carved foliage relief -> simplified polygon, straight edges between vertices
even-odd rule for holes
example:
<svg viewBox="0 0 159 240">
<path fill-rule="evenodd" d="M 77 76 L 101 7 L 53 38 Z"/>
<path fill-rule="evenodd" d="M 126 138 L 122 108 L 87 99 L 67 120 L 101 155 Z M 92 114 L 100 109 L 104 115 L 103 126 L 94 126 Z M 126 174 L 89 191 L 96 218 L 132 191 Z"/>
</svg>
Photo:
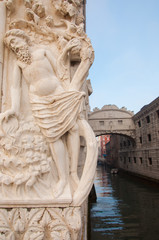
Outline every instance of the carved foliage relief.
<svg viewBox="0 0 159 240">
<path fill-rule="evenodd" d="M 34 209 L 34 208 L 30 209 L 24 208 L 17 208 L 8 210 L 2 209 L 0 211 L 0 239 L 3 240 L 44 240 L 42 239 L 51 240 L 62 240 L 60 239 L 70 240 L 79 239 L 79 231 L 81 228 L 81 221 L 80 208 L 67 208 L 63 209 L 57 208 L 38 208 Z"/>
</svg>

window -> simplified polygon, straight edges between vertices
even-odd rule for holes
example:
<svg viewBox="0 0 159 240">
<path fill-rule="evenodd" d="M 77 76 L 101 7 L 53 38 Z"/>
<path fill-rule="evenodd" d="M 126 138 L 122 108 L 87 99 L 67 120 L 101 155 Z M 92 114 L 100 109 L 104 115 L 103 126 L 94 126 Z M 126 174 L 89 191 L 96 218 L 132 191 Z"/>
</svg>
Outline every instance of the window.
<svg viewBox="0 0 159 240">
<path fill-rule="evenodd" d="M 143 162 L 142 157 L 140 157 L 140 164 L 144 163 Z"/>
<path fill-rule="evenodd" d="M 149 157 L 148 159 L 149 163 L 149 165 L 152 165 L 152 158 Z"/>
<path fill-rule="evenodd" d="M 136 163 L 136 157 L 134 157 L 134 163 Z"/>
<path fill-rule="evenodd" d="M 142 137 L 139 137 L 140 143 L 142 143 Z"/>
<path fill-rule="evenodd" d="M 104 121 L 99 121 L 100 126 L 104 126 Z"/>
<path fill-rule="evenodd" d="M 123 123 L 123 120 L 118 120 L 118 123 L 121 124 Z"/>
<path fill-rule="evenodd" d="M 126 164 L 126 157 L 124 157 L 124 164 Z"/>
<path fill-rule="evenodd" d="M 130 140 L 128 140 L 128 146 L 130 146 Z"/>
<path fill-rule="evenodd" d="M 147 123 L 150 123 L 150 117 L 149 114 L 146 118 Z"/>
<path fill-rule="evenodd" d="M 148 141 L 151 141 L 151 134 L 146 135 L 148 136 Z"/>
<path fill-rule="evenodd" d="M 131 158 L 129 156 L 128 160 L 130 164 L 131 161 Z"/>
<path fill-rule="evenodd" d="M 141 121 L 139 119 L 138 124 L 138 126 L 141 127 Z"/>
<path fill-rule="evenodd" d="M 126 141 L 123 142 L 124 146 L 126 146 Z"/>
<path fill-rule="evenodd" d="M 156 111 L 158 117 L 159 119 L 159 110 Z"/>
</svg>

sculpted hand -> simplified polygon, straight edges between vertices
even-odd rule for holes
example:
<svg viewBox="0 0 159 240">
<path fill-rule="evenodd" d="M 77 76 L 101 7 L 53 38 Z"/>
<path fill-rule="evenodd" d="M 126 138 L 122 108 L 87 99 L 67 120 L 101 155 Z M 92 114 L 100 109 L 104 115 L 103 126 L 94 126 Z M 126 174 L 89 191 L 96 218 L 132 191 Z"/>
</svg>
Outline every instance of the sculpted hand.
<svg viewBox="0 0 159 240">
<path fill-rule="evenodd" d="M 16 116 L 16 114 L 14 110 L 12 109 L 10 109 L 5 112 L 0 114 L 0 122 L 1 124 L 3 120 L 8 121 L 8 119 L 12 116 Z"/>
<path fill-rule="evenodd" d="M 90 45 L 89 47 L 85 47 L 81 50 L 80 55 L 82 61 L 86 61 L 84 60 L 88 59 L 92 65 L 93 62 L 94 60 L 94 51 L 92 47 Z"/>
<path fill-rule="evenodd" d="M 81 48 L 81 43 L 79 39 L 75 38 L 73 39 L 71 39 L 66 46 L 67 50 L 71 50 L 72 48 L 77 47 L 77 46 Z"/>
</svg>

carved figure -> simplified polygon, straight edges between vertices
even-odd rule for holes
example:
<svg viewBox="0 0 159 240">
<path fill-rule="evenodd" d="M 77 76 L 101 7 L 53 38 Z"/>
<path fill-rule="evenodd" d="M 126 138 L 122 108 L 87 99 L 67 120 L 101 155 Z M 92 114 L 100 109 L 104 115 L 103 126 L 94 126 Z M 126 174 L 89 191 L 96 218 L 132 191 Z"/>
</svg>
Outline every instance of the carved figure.
<svg viewBox="0 0 159 240">
<path fill-rule="evenodd" d="M 87 220 L 85 216 L 86 207 L 84 203 L 92 187 L 96 168 L 97 156 L 97 145 L 95 136 L 87 121 L 86 107 L 88 96 L 88 90 L 86 86 L 88 71 L 94 59 L 94 53 L 91 43 L 84 30 L 84 15 L 85 1 L 78 0 L 0 0 L 0 14 L 1 18 L 0 33 L 0 93 L 1 97 L 0 130 L 0 218 L 1 225 L 0 239 L 35 239 L 39 240 L 44 238 L 51 239 L 81 240 L 85 235 L 85 225 Z"/>
<path fill-rule="evenodd" d="M 38 126 L 40 127 L 41 131 L 49 143 L 52 155 L 56 164 L 59 180 L 54 193 L 55 197 L 57 197 L 61 195 L 68 181 L 68 176 L 65 144 L 67 144 L 71 162 L 70 165 L 70 173 L 73 183 L 77 186 L 79 182 L 77 174 L 77 166 L 79 151 L 79 131 L 77 122 L 80 117 L 79 116 L 82 109 L 82 101 L 85 94 L 79 91 L 91 64 L 92 52 L 90 52 L 90 48 L 84 49 L 84 56 L 78 39 L 71 39 L 66 45 L 63 52 L 58 60 L 65 66 L 71 51 L 81 52 L 81 62 L 76 72 L 75 73 L 71 82 L 67 81 L 67 91 L 63 86 L 58 77 L 57 71 L 58 65 L 54 56 L 46 47 L 42 46 L 38 47 L 30 42 L 30 40 L 26 34 L 21 30 L 14 29 L 7 32 L 4 40 L 7 47 L 13 51 L 16 56 L 16 60 L 14 64 L 13 86 L 11 88 L 11 99 L 12 105 L 10 109 L 0 115 L 1 121 L 5 120 L 6 121 L 13 115 L 17 117 L 19 116 L 22 74 L 27 83 L 29 91 L 29 96 L 33 115 Z M 61 139 L 67 132 L 67 141 L 66 143 Z"/>
</svg>

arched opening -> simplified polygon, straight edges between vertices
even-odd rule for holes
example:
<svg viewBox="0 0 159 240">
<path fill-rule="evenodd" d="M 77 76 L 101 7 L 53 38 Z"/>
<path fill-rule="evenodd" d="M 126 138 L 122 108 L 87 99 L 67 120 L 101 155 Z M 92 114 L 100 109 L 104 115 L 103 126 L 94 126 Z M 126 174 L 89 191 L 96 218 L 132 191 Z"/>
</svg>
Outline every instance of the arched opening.
<svg viewBox="0 0 159 240">
<path fill-rule="evenodd" d="M 136 145 L 134 138 L 124 134 L 112 133 L 111 134 L 106 132 L 105 134 L 98 135 L 96 136 L 98 144 L 98 164 L 106 164 L 113 168 L 120 168 L 120 163 L 122 160 L 126 164 L 128 159 L 130 162 L 130 157 L 131 153 Z"/>
</svg>

